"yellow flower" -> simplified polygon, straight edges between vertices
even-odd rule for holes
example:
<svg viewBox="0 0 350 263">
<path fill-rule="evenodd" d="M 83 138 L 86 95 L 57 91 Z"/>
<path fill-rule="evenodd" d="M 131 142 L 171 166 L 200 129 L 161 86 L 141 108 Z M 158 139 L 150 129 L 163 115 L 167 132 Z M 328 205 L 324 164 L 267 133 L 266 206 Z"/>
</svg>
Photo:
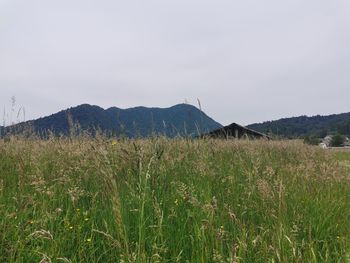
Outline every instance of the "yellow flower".
<svg viewBox="0 0 350 263">
<path fill-rule="evenodd" d="M 117 144 L 117 141 L 113 140 L 111 143 L 112 147 L 113 146 Z"/>
<path fill-rule="evenodd" d="M 73 226 L 69 226 L 69 229 L 73 229 Z"/>
<path fill-rule="evenodd" d="M 91 238 L 89 238 L 85 240 L 87 241 L 85 242 L 91 242 L 92 241 Z"/>
<path fill-rule="evenodd" d="M 88 218 L 83 219 L 86 221 L 87 221 L 90 219 Z"/>
</svg>

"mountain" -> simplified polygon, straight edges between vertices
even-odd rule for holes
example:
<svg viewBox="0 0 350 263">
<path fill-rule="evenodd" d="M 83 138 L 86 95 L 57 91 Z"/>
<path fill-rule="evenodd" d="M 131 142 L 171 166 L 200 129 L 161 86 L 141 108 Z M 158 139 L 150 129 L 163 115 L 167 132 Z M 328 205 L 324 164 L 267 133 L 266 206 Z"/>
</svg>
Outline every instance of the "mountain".
<svg viewBox="0 0 350 263">
<path fill-rule="evenodd" d="M 106 109 L 97 106 L 86 104 L 64 110 L 49 116 L 11 126 L 5 128 L 5 133 L 12 132 L 18 133 L 30 129 L 41 136 L 45 136 L 49 133 L 66 135 L 73 131 L 78 132 L 84 131 L 93 134 L 98 130 L 108 135 L 124 136 L 131 137 L 145 137 L 154 134 L 159 134 L 171 137 L 179 135 L 184 136 L 191 136 L 206 132 L 222 127 L 222 125 L 212 119 L 202 111 L 192 105 L 184 104 L 180 104 L 167 108 L 155 108 L 139 107 L 124 109 L 113 107 Z"/>
<path fill-rule="evenodd" d="M 350 112 L 348 113 L 336 114 L 325 116 L 321 116 L 319 115 L 310 117 L 306 116 L 295 117 L 289 118 L 285 118 L 278 120 L 252 124 L 248 125 L 247 127 L 261 132 L 289 138 L 297 138 L 304 137 L 310 135 L 314 135 L 318 137 L 325 137 L 327 134 L 338 133 L 345 135 L 350 135 Z"/>
</svg>

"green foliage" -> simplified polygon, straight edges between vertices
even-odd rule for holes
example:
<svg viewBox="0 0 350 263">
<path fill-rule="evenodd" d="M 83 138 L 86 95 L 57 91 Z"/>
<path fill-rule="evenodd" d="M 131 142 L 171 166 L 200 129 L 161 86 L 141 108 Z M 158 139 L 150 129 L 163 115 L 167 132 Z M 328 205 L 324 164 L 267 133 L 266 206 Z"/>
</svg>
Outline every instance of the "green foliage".
<svg viewBox="0 0 350 263">
<path fill-rule="evenodd" d="M 262 132 L 270 131 L 273 134 L 287 138 L 299 138 L 310 135 L 314 135 L 320 138 L 324 138 L 329 133 L 337 132 L 341 134 L 350 135 L 350 113 L 344 113 L 342 114 L 335 114 L 327 116 L 319 116 L 319 115 L 311 117 L 304 116 L 289 118 L 284 118 L 279 120 L 253 124 L 247 126 L 250 128 Z"/>
<path fill-rule="evenodd" d="M 149 140 L 111 141 L 98 137 L 93 139 L 78 138 L 74 139 L 26 140 L 13 138 L 10 142 L 0 142 L 0 262 L 214 262 L 347 262 L 350 250 L 350 225 L 345 223 L 350 217 L 349 176 L 338 161 L 334 161 L 332 153 L 296 142 L 196 140 L 154 138 Z"/>
<path fill-rule="evenodd" d="M 313 135 L 308 135 L 310 136 L 306 136 L 304 139 L 304 143 L 306 144 L 313 145 L 318 145 L 321 141 L 318 137 Z"/>
<path fill-rule="evenodd" d="M 339 147 L 343 145 L 345 141 L 345 136 L 344 136 L 340 134 L 336 134 L 332 136 L 331 143 L 330 143 L 332 147 Z"/>
</svg>

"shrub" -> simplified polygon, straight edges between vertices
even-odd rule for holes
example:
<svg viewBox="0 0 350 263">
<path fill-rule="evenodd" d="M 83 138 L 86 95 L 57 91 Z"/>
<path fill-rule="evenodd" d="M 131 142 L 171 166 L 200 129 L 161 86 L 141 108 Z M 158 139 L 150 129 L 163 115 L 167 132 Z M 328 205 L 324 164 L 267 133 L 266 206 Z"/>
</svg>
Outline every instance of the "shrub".
<svg viewBox="0 0 350 263">
<path fill-rule="evenodd" d="M 331 146 L 334 147 L 339 147 L 343 145 L 345 141 L 345 136 L 344 136 L 340 134 L 335 134 L 332 138 L 331 142 Z"/>
<path fill-rule="evenodd" d="M 321 141 L 317 136 L 313 135 L 309 135 L 304 138 L 304 142 L 305 144 L 314 145 L 318 145 Z"/>
</svg>

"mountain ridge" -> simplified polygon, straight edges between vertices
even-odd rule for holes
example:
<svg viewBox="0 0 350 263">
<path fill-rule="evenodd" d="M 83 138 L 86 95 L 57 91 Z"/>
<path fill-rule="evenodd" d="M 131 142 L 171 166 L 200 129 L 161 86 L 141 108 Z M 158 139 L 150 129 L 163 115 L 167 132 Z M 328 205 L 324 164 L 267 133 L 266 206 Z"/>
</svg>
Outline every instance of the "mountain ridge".
<svg viewBox="0 0 350 263">
<path fill-rule="evenodd" d="M 319 115 L 309 116 L 303 115 L 295 117 L 283 118 L 276 120 L 250 124 L 247 127 L 258 131 L 284 137 L 291 138 L 297 138 L 306 136 L 313 135 L 320 137 L 324 137 L 328 134 L 336 133 L 340 133 L 346 135 L 350 135 L 350 112 L 344 113 L 325 115 Z"/>
<path fill-rule="evenodd" d="M 58 135 L 69 135 L 73 126 L 79 130 L 93 134 L 98 130 L 107 135 L 134 137 L 146 137 L 153 134 L 164 135 L 169 137 L 182 136 L 192 136 L 197 135 L 200 131 L 205 132 L 213 130 L 223 126 L 214 120 L 202 111 L 194 106 L 187 104 L 177 104 L 167 108 L 138 106 L 130 108 L 122 109 L 114 106 L 105 109 L 99 106 L 85 103 L 77 106 L 65 109 L 47 116 L 6 127 L 1 128 L 1 134 L 18 133 L 25 131 L 26 127 L 30 126 L 35 133 L 45 137 L 49 132 Z"/>
</svg>

